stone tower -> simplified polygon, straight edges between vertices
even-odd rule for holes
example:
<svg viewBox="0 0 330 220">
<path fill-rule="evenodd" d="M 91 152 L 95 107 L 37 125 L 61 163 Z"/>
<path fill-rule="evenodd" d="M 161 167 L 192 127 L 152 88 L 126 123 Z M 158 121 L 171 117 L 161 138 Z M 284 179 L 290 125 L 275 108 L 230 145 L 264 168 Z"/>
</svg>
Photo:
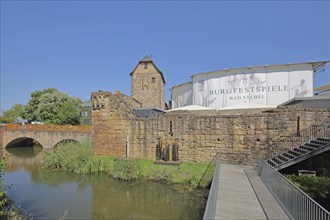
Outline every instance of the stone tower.
<svg viewBox="0 0 330 220">
<path fill-rule="evenodd" d="M 163 75 L 161 71 L 157 67 L 147 54 L 137 65 L 134 69 L 130 74 L 132 78 L 131 80 L 132 84 L 131 90 L 132 92 L 132 97 L 141 102 L 143 108 L 152 108 L 165 110 L 165 80 Z"/>
</svg>

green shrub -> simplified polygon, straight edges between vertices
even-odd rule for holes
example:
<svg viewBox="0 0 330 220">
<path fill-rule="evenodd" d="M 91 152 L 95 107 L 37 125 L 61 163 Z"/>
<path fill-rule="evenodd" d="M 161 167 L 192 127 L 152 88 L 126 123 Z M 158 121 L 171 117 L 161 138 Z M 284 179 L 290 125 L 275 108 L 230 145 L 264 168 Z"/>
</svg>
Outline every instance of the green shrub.
<svg viewBox="0 0 330 220">
<path fill-rule="evenodd" d="M 94 156 L 90 143 L 85 143 L 81 144 L 77 143 L 66 143 L 57 147 L 57 148 L 46 151 L 42 163 L 42 168 L 57 171 L 62 171 L 80 174 L 107 173 L 115 178 L 123 180 L 130 181 L 135 179 L 142 178 L 165 182 L 174 185 L 183 185 L 184 187 L 192 189 L 198 187 L 207 187 L 210 183 L 212 179 L 215 165 L 199 163 L 183 163 L 178 166 L 168 165 L 156 165 L 153 161 L 144 159 L 134 160 L 118 159 L 108 156 Z"/>
<path fill-rule="evenodd" d="M 139 160 L 128 160 L 116 159 L 114 160 L 113 169 L 111 173 L 114 177 L 118 179 L 130 181 L 138 178 L 142 176 L 142 172 L 143 173 L 141 164 Z"/>
<path fill-rule="evenodd" d="M 68 142 L 60 145 L 54 149 L 46 151 L 42 161 L 42 168 L 49 169 L 55 171 L 63 171 L 81 174 L 101 173 L 110 170 L 112 166 L 113 160 L 111 157 L 100 157 L 94 156 L 90 143 L 81 143 Z"/>
<path fill-rule="evenodd" d="M 3 175 L 6 167 L 5 158 L 2 158 L 0 161 L 0 217 L 4 215 L 4 211 L 5 206 L 7 206 L 9 202 L 7 195 L 7 191 L 6 186 L 3 179 L 2 178 Z"/>
</svg>

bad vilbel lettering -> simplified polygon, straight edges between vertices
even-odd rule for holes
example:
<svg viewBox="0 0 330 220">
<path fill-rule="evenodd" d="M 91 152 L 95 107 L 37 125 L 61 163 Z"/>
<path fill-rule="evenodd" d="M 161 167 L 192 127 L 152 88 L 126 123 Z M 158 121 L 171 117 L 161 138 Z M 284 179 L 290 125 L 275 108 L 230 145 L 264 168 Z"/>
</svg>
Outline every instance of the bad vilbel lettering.
<svg viewBox="0 0 330 220">
<path fill-rule="evenodd" d="M 219 89 L 209 90 L 209 95 L 229 94 L 236 94 L 249 93 L 268 92 L 274 92 L 289 91 L 289 86 L 287 85 L 281 85 L 277 86 L 271 86 L 253 87 L 238 88 L 224 89 Z"/>
<path fill-rule="evenodd" d="M 241 96 L 231 96 L 230 95 L 229 100 L 239 100 L 243 99 L 244 100 L 259 99 L 265 99 L 264 95 L 245 95 Z"/>
</svg>

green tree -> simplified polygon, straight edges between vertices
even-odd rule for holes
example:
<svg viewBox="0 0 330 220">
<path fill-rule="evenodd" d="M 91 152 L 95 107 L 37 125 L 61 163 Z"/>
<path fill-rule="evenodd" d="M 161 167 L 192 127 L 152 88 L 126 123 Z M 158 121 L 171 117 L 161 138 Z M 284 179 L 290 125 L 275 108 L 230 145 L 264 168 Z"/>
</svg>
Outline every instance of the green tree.
<svg viewBox="0 0 330 220">
<path fill-rule="evenodd" d="M 80 114 L 82 110 L 82 103 L 79 98 L 71 97 L 64 93 L 59 92 L 57 89 L 51 88 L 43 90 L 37 90 L 31 94 L 31 98 L 26 106 L 26 118 L 30 121 L 39 121 L 51 124 L 66 125 L 64 124 L 76 125 L 80 125 Z"/>
<path fill-rule="evenodd" d="M 28 119 L 30 121 L 38 121 L 38 117 L 37 110 L 40 103 L 40 99 L 42 95 L 47 94 L 51 94 L 55 92 L 59 92 L 54 88 L 50 88 L 42 90 L 37 90 L 31 93 L 31 98 L 26 106 L 26 119 Z"/>
<path fill-rule="evenodd" d="M 24 117 L 25 115 L 25 107 L 21 104 L 15 104 L 12 108 L 8 110 L 3 112 L 3 116 L 0 118 L 0 122 L 3 123 L 14 123 L 17 119 L 19 117 Z"/>
</svg>

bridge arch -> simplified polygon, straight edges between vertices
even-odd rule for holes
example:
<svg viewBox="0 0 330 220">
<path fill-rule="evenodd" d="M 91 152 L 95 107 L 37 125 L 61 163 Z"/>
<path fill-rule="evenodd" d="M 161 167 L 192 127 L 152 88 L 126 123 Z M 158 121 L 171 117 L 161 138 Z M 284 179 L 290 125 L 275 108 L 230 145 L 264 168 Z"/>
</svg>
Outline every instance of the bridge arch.
<svg viewBox="0 0 330 220">
<path fill-rule="evenodd" d="M 81 142 L 75 139 L 67 138 L 69 139 L 65 139 L 61 140 L 54 145 L 54 149 L 55 148 L 61 145 L 61 144 L 70 143 L 77 143 L 77 144 L 81 143 Z"/>
<path fill-rule="evenodd" d="M 21 147 L 31 145 L 32 147 L 33 142 L 37 142 L 37 144 L 38 144 L 44 148 L 42 141 L 36 139 L 32 137 L 26 136 L 22 136 L 24 137 L 20 137 L 14 138 L 10 140 L 6 143 L 5 142 L 4 148 L 9 149 L 7 148 L 17 147 Z"/>
<path fill-rule="evenodd" d="M 64 140 L 73 140 L 78 142 L 83 143 L 87 141 L 91 141 L 92 131 L 91 133 L 92 127 L 88 126 L 66 126 L 44 125 L 34 125 L 28 124 L 23 127 L 20 125 L 12 124 L 8 124 L 8 125 L 0 127 L 0 144 L 1 148 L 6 148 L 8 145 L 11 146 L 15 143 L 27 139 L 32 139 L 40 143 L 44 149 L 48 149 L 52 148 Z"/>
</svg>

